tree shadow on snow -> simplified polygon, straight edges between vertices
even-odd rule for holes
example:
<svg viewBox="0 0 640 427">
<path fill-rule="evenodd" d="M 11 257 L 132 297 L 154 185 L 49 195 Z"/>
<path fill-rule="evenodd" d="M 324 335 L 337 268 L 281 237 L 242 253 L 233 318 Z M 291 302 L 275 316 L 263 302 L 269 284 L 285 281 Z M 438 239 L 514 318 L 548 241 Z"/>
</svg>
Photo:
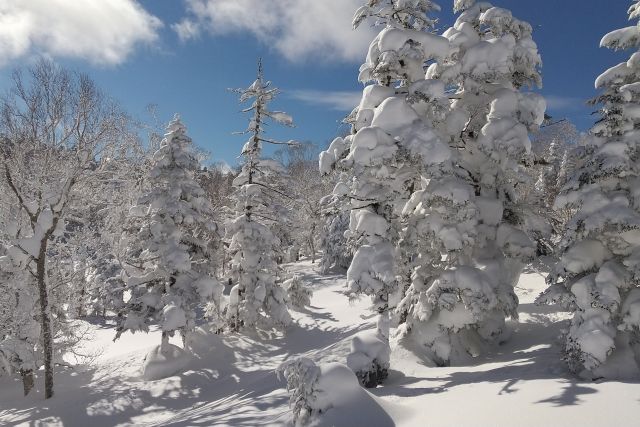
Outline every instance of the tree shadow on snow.
<svg viewBox="0 0 640 427">
<path fill-rule="evenodd" d="M 524 304 L 520 311 L 529 313 L 535 321 L 530 323 L 518 323 L 510 340 L 497 347 L 486 355 L 478 358 L 464 367 L 464 371 L 450 372 L 454 368 L 432 368 L 434 374 L 441 369 L 449 372 L 443 376 L 425 377 L 410 377 L 393 370 L 384 386 L 372 391 L 375 395 L 382 396 L 392 395 L 406 397 L 435 393 L 443 393 L 455 387 L 484 383 L 493 383 L 503 385 L 496 394 L 501 395 L 517 393 L 520 389 L 519 383 L 536 380 L 560 380 L 561 384 L 565 385 L 559 393 L 534 403 L 562 406 L 576 405 L 582 402 L 581 396 L 597 393 L 597 389 L 588 386 L 589 382 L 579 380 L 572 376 L 561 359 L 560 346 L 557 342 L 558 328 L 549 328 L 549 320 L 542 315 L 554 312 L 553 308 L 540 307 L 530 304 Z M 425 381 L 434 386 L 417 388 L 411 386 Z M 539 322 L 536 313 L 541 316 Z M 482 369 L 485 365 L 489 369 Z"/>
<path fill-rule="evenodd" d="M 274 405 L 286 408 L 287 396 L 282 383 L 278 382 L 272 367 L 263 367 L 248 360 L 250 349 L 233 349 L 221 340 L 213 340 L 215 345 L 208 352 L 198 351 L 186 371 L 157 381 L 145 381 L 130 374 L 132 365 L 139 366 L 142 362 L 140 354 L 99 368 L 81 369 L 59 369 L 56 375 L 56 386 L 54 398 L 44 401 L 41 389 L 42 378 L 37 378 L 37 387 L 28 398 L 20 396 L 21 387 L 19 383 L 13 384 L 15 392 L 10 401 L 0 402 L 0 425 L 22 424 L 32 426 L 44 426 L 56 423 L 68 427 L 99 427 L 119 424 L 128 425 L 228 425 L 232 419 L 234 425 L 260 425 L 264 418 L 263 410 Z M 179 414 L 179 418 L 171 418 L 173 414 Z"/>
<path fill-rule="evenodd" d="M 563 389 L 561 393 L 555 396 L 536 402 L 537 403 L 550 403 L 557 407 L 564 406 L 570 406 L 579 404 L 581 401 L 580 396 L 584 395 L 597 393 L 596 389 L 582 385 L 575 380 L 566 381 L 567 385 Z"/>
</svg>

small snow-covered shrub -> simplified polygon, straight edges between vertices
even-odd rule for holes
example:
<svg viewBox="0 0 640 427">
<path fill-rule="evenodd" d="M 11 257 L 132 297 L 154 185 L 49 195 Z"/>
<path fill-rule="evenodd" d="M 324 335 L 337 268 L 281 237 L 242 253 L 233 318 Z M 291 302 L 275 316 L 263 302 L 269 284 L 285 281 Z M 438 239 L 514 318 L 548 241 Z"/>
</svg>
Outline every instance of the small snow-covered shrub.
<svg viewBox="0 0 640 427">
<path fill-rule="evenodd" d="M 305 284 L 297 273 L 283 283 L 283 288 L 286 290 L 288 299 L 288 305 L 293 308 L 301 309 L 310 305 L 313 293 Z"/>
<path fill-rule="evenodd" d="M 387 377 L 390 364 L 390 349 L 384 338 L 376 331 L 369 331 L 358 334 L 351 340 L 351 352 L 347 357 L 347 365 L 355 374 L 360 384 L 367 388 L 374 388 L 383 382 Z"/>
<path fill-rule="evenodd" d="M 142 376 L 146 381 L 155 380 L 168 377 L 180 372 L 187 366 L 191 358 L 188 352 L 174 345 L 164 341 L 162 344 L 155 347 L 149 352 L 145 358 L 141 371 Z"/>
<path fill-rule="evenodd" d="M 287 380 L 287 389 L 290 393 L 290 404 L 293 408 L 293 421 L 296 426 L 304 426 L 311 422 L 313 418 L 332 409 L 351 404 L 361 396 L 362 391 L 356 378 L 348 367 L 339 363 L 332 363 L 321 365 L 317 365 L 310 359 L 303 357 L 299 357 L 280 365 L 276 371 L 279 377 Z"/>
<path fill-rule="evenodd" d="M 317 385 L 320 374 L 320 368 L 310 359 L 304 357 L 301 357 L 285 362 L 278 367 L 276 371 L 279 378 L 284 378 L 287 382 L 287 390 L 290 394 L 290 405 L 293 410 L 293 420 L 296 426 L 307 424 L 311 417 L 320 412 L 317 406 Z"/>
</svg>

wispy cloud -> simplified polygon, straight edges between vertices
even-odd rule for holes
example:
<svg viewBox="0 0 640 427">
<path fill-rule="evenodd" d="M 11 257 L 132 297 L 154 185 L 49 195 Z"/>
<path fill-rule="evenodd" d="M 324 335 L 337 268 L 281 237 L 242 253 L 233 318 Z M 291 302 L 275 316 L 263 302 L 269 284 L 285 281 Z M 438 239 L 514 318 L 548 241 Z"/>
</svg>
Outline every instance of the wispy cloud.
<svg viewBox="0 0 640 427">
<path fill-rule="evenodd" d="M 135 0 L 84 1 L 54 0 L 32 0 L 26 1 L 0 0 L 0 66 L 20 57 L 36 54 L 42 54 L 54 57 L 63 57 L 84 59 L 96 64 L 113 65 L 121 63 L 130 55 L 139 44 L 147 44 L 155 42 L 158 38 L 158 31 L 163 25 L 159 19 L 149 13 Z"/>
<path fill-rule="evenodd" d="M 293 62 L 308 60 L 325 61 L 344 61 L 355 62 L 363 60 L 370 42 L 374 36 L 374 29 L 364 26 L 356 31 L 352 30 L 352 18 L 354 11 L 361 5 L 361 0 L 186 0 L 187 16 L 172 27 L 183 41 L 199 37 L 205 32 L 213 36 L 231 33 L 239 33 L 250 34 L 265 44 L 274 49 L 287 59 Z"/>
<path fill-rule="evenodd" d="M 544 95 L 547 104 L 547 108 L 552 110 L 559 111 L 571 111 L 580 110 L 585 108 L 586 100 L 581 98 L 575 97 L 570 97 L 551 95 Z"/>
<path fill-rule="evenodd" d="M 336 110 L 349 112 L 360 103 L 362 92 L 358 91 L 333 91 L 311 90 L 294 90 L 285 92 L 285 94 L 292 98 L 308 104 L 326 107 Z"/>
</svg>

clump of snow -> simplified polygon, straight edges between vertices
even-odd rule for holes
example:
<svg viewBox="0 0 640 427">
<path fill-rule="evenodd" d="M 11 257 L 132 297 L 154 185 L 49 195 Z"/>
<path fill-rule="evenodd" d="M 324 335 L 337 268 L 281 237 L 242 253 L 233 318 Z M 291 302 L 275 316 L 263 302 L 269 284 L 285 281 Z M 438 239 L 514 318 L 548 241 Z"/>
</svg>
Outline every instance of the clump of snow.
<svg viewBox="0 0 640 427">
<path fill-rule="evenodd" d="M 362 386 L 369 388 L 374 388 L 385 380 L 388 375 L 388 371 L 390 360 L 390 348 L 388 342 L 380 334 L 377 330 L 363 332 L 354 336 L 351 342 L 351 352 L 347 357 L 347 365 L 355 374 Z"/>
<path fill-rule="evenodd" d="M 606 260 L 611 258 L 612 254 L 600 241 L 592 240 L 583 240 L 572 246 L 562 257 L 563 264 L 566 270 L 572 273 L 576 274 L 596 268 L 602 265 Z"/>
<path fill-rule="evenodd" d="M 162 344 L 154 347 L 146 356 L 141 369 L 141 374 L 144 379 L 150 381 L 166 378 L 180 372 L 186 368 L 191 360 L 191 355 L 184 350 L 174 345 L 164 341 Z"/>
<path fill-rule="evenodd" d="M 276 370 L 278 377 L 286 379 L 287 383 L 287 389 L 290 394 L 290 405 L 293 411 L 293 421 L 296 426 L 303 426 L 313 422 L 318 422 L 317 418 L 333 408 L 339 410 L 351 401 L 359 398 L 362 392 L 356 378 L 348 367 L 338 363 L 331 363 L 318 366 L 310 359 L 303 357 L 299 357 L 282 363 Z"/>
</svg>

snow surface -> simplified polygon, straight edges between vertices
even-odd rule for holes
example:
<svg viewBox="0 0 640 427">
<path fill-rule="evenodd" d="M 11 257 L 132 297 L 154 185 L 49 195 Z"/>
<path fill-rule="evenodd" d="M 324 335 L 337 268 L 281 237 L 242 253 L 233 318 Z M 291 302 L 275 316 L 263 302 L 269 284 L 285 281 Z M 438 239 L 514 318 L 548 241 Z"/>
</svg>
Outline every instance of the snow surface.
<svg viewBox="0 0 640 427">
<path fill-rule="evenodd" d="M 284 382 L 278 380 L 273 370 L 284 360 L 302 355 L 320 364 L 345 363 L 354 335 L 375 328 L 375 318 L 368 315 L 368 299 L 350 303 L 344 294 L 345 276 L 320 276 L 309 261 L 286 266 L 290 272 L 299 274 L 314 292 L 310 307 L 293 314 L 295 321 L 286 336 L 252 337 L 233 335 L 220 337 L 199 328 L 191 339 L 194 356 L 181 373 L 156 381 L 143 381 L 140 371 L 144 357 L 160 342 L 160 332 L 125 334 L 113 344 L 113 324 L 91 322 L 94 338 L 84 349 L 87 353 L 103 351 L 90 365 L 56 369 L 56 393 L 52 399 L 43 401 L 42 376 L 37 377 L 35 392 L 24 399 L 18 378 L 0 377 L 0 426 L 290 426 L 291 414 Z M 350 400 L 323 413 L 318 425 L 329 426 L 548 426 L 608 426 L 633 424 L 640 409 L 640 388 L 637 383 L 612 381 L 606 382 L 581 381 L 570 375 L 561 359 L 559 333 L 568 327 L 569 315 L 555 307 L 533 305 L 533 299 L 545 288 L 544 277 L 534 273 L 525 273 L 516 289 L 520 300 L 519 321 L 510 323 L 514 333 L 507 342 L 467 366 L 438 368 L 429 361 L 408 349 L 398 347 L 391 353 L 391 369 L 386 383 L 376 389 L 351 394 Z M 640 311 L 625 307 L 630 318 L 637 322 Z M 176 336 L 170 343 L 182 345 Z"/>
</svg>

